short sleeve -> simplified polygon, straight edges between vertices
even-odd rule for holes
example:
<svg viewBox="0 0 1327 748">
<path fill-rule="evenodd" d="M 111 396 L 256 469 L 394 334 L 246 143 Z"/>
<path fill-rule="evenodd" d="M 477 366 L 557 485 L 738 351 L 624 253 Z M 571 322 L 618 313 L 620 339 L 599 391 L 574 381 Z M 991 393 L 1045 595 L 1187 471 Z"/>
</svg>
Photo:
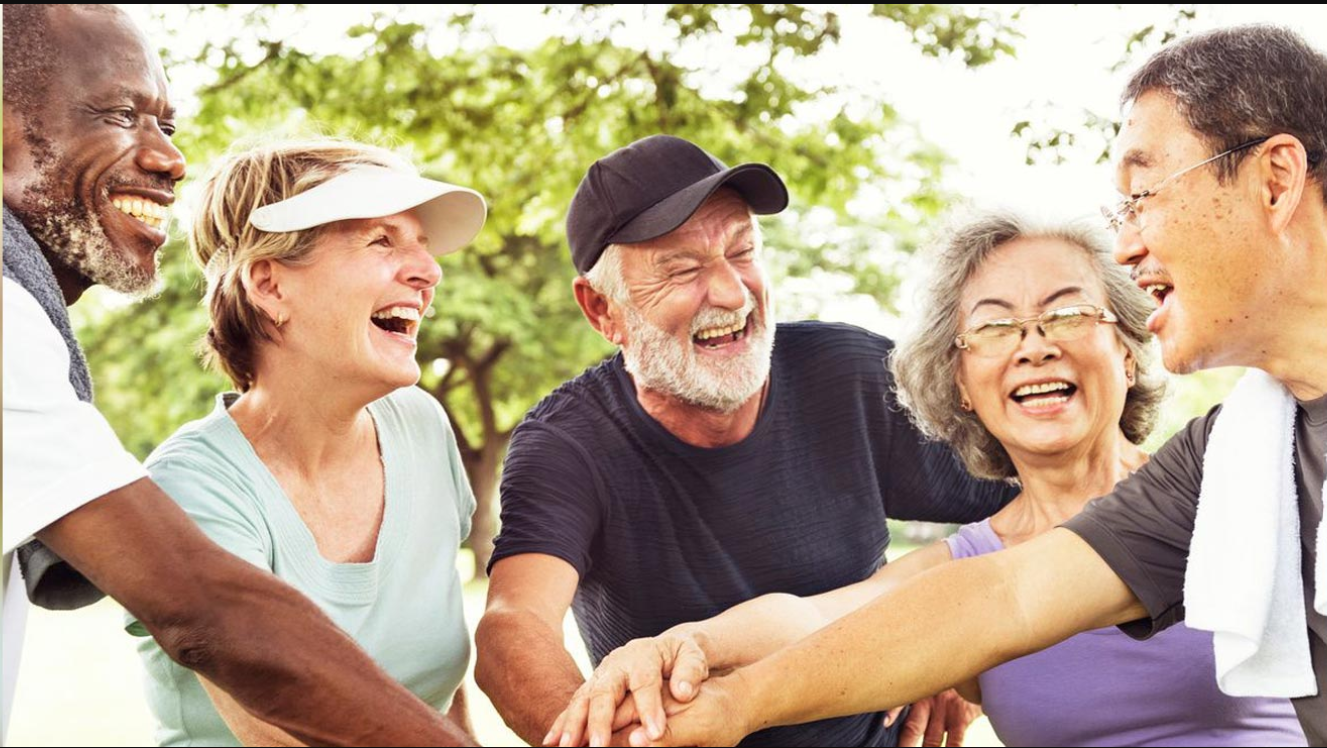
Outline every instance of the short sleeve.
<svg viewBox="0 0 1327 748">
<path fill-rule="evenodd" d="M 1147 610 L 1150 618 L 1121 625 L 1122 631 L 1136 638 L 1147 638 L 1184 620 L 1183 583 L 1202 479 L 1203 452 L 1219 407 L 1205 416 L 1194 419 L 1164 445 L 1138 472 L 1118 484 L 1112 493 L 1089 503 L 1081 513 L 1063 525 L 1083 538 L 1135 594 Z"/>
<path fill-rule="evenodd" d="M 988 518 L 1010 501 L 1019 490 L 1007 482 L 974 478 L 947 444 L 928 439 L 919 431 L 893 396 L 893 377 L 889 375 L 889 394 L 883 401 L 885 424 L 884 433 L 868 435 L 877 441 L 876 449 L 881 461 L 882 483 L 885 488 L 883 499 L 887 516 L 892 519 L 965 524 Z"/>
<path fill-rule="evenodd" d="M 79 400 L 69 381 L 69 355 L 64 340 L 31 294 L 7 277 L 3 284 L 3 490 L 4 502 L 3 547 L 5 554 L 28 541 L 33 534 L 86 503 L 144 477 L 146 473 L 138 460 L 123 447 L 111 427 L 92 404 Z"/>
<path fill-rule="evenodd" d="M 211 540 L 229 552 L 263 569 L 272 570 L 271 539 L 251 489 L 238 484 L 230 473 L 201 461 L 179 455 L 149 463 L 149 473 L 158 486 L 174 500 Z"/>
<path fill-rule="evenodd" d="M 515 430 L 501 480 L 501 530 L 495 541 L 495 549 L 488 569 L 503 558 L 526 553 L 541 553 L 561 558 L 573 566 L 583 579 L 590 571 L 593 545 L 603 523 L 607 506 L 602 485 L 582 448 L 558 430 L 540 422 L 527 421 Z"/>
</svg>

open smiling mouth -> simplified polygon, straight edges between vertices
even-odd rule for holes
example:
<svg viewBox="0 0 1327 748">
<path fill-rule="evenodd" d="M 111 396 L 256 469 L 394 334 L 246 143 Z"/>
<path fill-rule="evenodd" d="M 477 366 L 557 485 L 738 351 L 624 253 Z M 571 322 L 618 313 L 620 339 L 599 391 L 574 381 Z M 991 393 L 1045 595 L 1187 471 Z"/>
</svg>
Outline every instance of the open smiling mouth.
<svg viewBox="0 0 1327 748">
<path fill-rule="evenodd" d="M 1050 407 L 1068 402 L 1077 391 L 1076 385 L 1063 381 L 1056 381 L 1022 386 L 1018 388 L 1011 394 L 1011 398 L 1021 405 L 1031 408 L 1041 408 Z"/>
<path fill-rule="evenodd" d="M 378 328 L 386 332 L 413 338 L 415 332 L 419 326 L 420 318 L 419 310 L 413 307 L 403 306 L 396 306 L 380 310 L 371 314 L 371 323 Z"/>
<path fill-rule="evenodd" d="M 748 315 L 746 320 L 738 324 L 724 327 L 706 328 L 693 335 L 693 344 L 699 347 L 709 349 L 717 349 L 742 340 L 749 334 L 751 315 Z"/>
<path fill-rule="evenodd" d="M 125 195 L 112 195 L 112 203 L 117 210 L 154 229 L 163 230 L 169 218 L 169 210 L 166 206 L 147 198 Z"/>
<path fill-rule="evenodd" d="M 1156 301 L 1159 306 L 1163 305 L 1167 297 L 1173 290 L 1173 285 L 1164 283 L 1153 283 L 1144 287 L 1143 290 L 1152 296 Z"/>
</svg>

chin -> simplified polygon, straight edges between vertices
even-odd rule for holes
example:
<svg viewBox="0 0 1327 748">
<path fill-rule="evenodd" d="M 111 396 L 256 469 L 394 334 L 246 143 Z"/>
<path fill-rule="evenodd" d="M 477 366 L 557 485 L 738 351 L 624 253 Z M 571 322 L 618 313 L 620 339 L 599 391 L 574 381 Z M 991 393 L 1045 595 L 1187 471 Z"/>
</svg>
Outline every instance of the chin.
<svg viewBox="0 0 1327 748">
<path fill-rule="evenodd" d="M 402 369 L 394 372 L 387 379 L 385 383 L 393 389 L 393 390 L 416 385 L 419 381 L 421 376 L 421 369 L 416 365 L 408 369 Z"/>
</svg>

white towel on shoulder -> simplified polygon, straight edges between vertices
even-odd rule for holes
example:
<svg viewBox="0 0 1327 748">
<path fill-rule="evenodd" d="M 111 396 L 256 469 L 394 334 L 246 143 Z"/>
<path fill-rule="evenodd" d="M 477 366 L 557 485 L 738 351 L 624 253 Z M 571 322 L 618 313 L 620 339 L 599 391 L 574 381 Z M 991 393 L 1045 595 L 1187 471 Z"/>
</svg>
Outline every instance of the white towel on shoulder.
<svg viewBox="0 0 1327 748">
<path fill-rule="evenodd" d="M 1311 664 L 1305 608 L 1298 499 L 1294 474 L 1296 402 L 1287 389 L 1267 373 L 1251 368 L 1224 402 L 1206 447 L 1202 482 L 1185 580 L 1184 597 L 1188 627 L 1213 632 L 1217 682 L 1223 692 L 1232 696 L 1297 697 L 1317 694 L 1317 687 Z M 1317 542 L 1315 611 L 1327 612 L 1327 540 L 1319 527 Z"/>
</svg>

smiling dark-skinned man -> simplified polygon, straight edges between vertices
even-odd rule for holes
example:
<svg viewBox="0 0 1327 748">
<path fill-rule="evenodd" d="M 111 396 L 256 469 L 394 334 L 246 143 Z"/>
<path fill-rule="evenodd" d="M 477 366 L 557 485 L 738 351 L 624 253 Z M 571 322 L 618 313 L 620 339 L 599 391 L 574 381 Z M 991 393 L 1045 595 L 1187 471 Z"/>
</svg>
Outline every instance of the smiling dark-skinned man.
<svg viewBox="0 0 1327 748">
<path fill-rule="evenodd" d="M 460 729 L 391 679 L 313 604 L 285 583 L 217 547 L 152 483 L 91 403 L 91 380 L 65 310 L 97 283 L 128 294 L 143 294 L 155 284 L 157 257 L 176 184 L 185 176 L 185 158 L 170 141 L 176 124 L 159 58 L 129 18 L 111 6 L 6 5 L 4 11 L 4 664 L 4 725 L 7 729 L 26 607 L 20 587 L 38 605 L 61 609 L 81 607 L 109 593 L 142 622 L 171 656 L 230 693 L 254 715 L 314 745 L 459 745 L 468 740 Z"/>
</svg>

